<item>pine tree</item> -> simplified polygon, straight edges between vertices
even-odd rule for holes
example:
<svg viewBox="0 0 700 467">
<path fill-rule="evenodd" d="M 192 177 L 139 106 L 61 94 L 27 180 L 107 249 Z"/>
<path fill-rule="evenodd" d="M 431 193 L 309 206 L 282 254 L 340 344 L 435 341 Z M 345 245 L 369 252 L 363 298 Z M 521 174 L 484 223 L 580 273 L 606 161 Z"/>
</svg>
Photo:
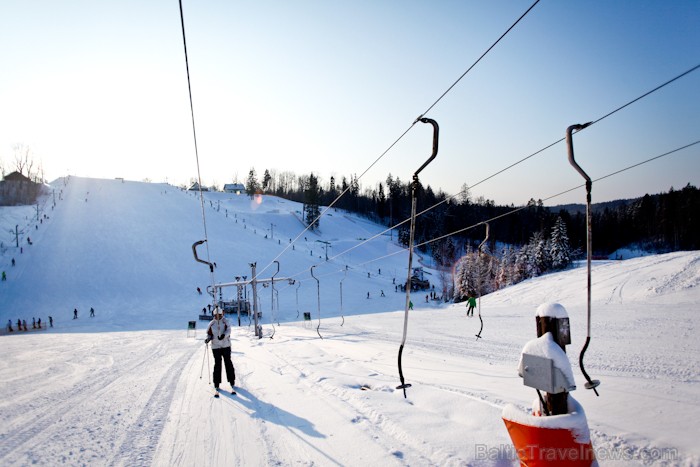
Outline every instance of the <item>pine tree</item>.
<svg viewBox="0 0 700 467">
<path fill-rule="evenodd" d="M 530 241 L 531 247 L 533 254 L 533 270 L 535 277 L 545 273 L 550 269 L 551 261 L 549 254 L 548 243 L 542 231 L 534 233 Z"/>
<path fill-rule="evenodd" d="M 552 232 L 550 240 L 550 250 L 551 264 L 553 269 L 558 270 L 567 268 L 571 263 L 571 248 L 569 242 L 566 225 L 562 218 L 558 217 L 552 229 Z"/>
<path fill-rule="evenodd" d="M 246 183 L 246 194 L 252 198 L 258 191 L 259 189 L 255 168 L 251 168 L 249 172 L 248 177 Z"/>
<path fill-rule="evenodd" d="M 305 216 L 307 224 L 313 230 L 319 227 L 320 219 L 319 220 L 320 212 L 319 206 L 320 200 L 320 195 L 318 183 L 318 178 L 312 173 L 309 177 L 307 186 L 305 192 Z"/>
<path fill-rule="evenodd" d="M 265 193 L 269 192 L 271 188 L 271 182 L 272 178 L 270 172 L 266 169 L 263 176 L 262 184 L 262 188 Z"/>
</svg>

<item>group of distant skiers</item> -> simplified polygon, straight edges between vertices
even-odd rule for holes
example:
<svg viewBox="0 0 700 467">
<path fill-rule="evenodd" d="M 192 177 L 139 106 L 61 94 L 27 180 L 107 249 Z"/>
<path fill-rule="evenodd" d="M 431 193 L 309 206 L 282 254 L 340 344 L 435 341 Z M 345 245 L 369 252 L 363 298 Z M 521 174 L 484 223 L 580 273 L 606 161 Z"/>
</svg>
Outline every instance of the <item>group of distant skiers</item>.
<svg viewBox="0 0 700 467">
<path fill-rule="evenodd" d="M 28 331 L 29 329 L 26 320 L 18 319 L 16 323 L 16 331 Z M 42 328 L 42 322 L 41 318 L 34 318 L 33 316 L 31 329 L 46 329 L 45 323 Z M 8 320 L 7 327 L 7 332 L 14 332 L 15 330 L 14 324 L 12 320 Z M 54 327 L 54 321 L 52 316 L 48 316 L 49 326 L 47 327 Z M 90 307 L 89 317 L 95 317 L 95 311 L 93 307 Z M 73 319 L 78 319 L 78 311 L 76 307 L 73 311 Z"/>
<path fill-rule="evenodd" d="M 25 320 L 18 319 L 16 324 L 17 326 L 17 331 L 28 331 L 27 321 Z M 37 319 L 33 317 L 32 320 L 32 324 L 31 329 L 42 329 L 42 322 L 41 317 Z M 7 328 L 8 332 L 15 332 L 12 321 L 8 319 Z M 49 327 L 53 327 L 53 318 L 49 315 Z"/>
<path fill-rule="evenodd" d="M 78 311 L 76 307 L 73 312 L 73 319 L 78 319 Z M 93 307 L 91 307 L 89 317 L 95 317 L 95 311 Z"/>
</svg>

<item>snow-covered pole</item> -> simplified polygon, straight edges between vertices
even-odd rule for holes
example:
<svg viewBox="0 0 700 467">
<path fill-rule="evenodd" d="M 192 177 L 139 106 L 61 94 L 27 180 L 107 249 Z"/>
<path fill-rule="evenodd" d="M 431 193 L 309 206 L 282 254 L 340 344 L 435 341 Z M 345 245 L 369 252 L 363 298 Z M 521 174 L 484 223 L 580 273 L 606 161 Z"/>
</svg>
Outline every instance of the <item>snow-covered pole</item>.
<svg viewBox="0 0 700 467">
<path fill-rule="evenodd" d="M 407 335 L 407 330 L 408 316 L 410 305 L 410 297 L 412 277 L 412 266 L 413 250 L 417 197 L 417 191 L 419 183 L 418 175 L 428 164 L 434 160 L 437 155 L 438 150 L 439 132 L 439 127 L 436 121 L 432 119 L 419 117 L 415 122 L 430 123 L 433 127 L 433 147 L 431 155 L 413 175 L 412 192 L 412 203 L 409 242 L 409 253 L 406 289 L 405 310 L 402 341 L 400 345 L 398 356 L 398 368 L 401 384 L 395 389 L 402 389 L 406 399 L 406 389 L 412 385 L 405 383 L 402 368 L 402 354 Z"/>
<path fill-rule="evenodd" d="M 249 263 L 252 270 L 251 282 L 253 295 L 253 306 L 254 324 L 255 334 L 258 338 L 262 337 L 258 324 L 258 315 L 257 292 L 256 263 Z"/>
<path fill-rule="evenodd" d="M 591 202 L 592 180 L 575 160 L 574 155 L 572 135 L 572 131 L 580 131 L 593 123 L 589 122 L 584 124 L 577 124 L 569 126 L 566 131 L 566 139 L 568 151 L 568 159 L 570 163 L 586 181 L 586 213 L 587 235 L 587 335 L 585 343 L 579 355 L 579 365 L 583 374 L 587 381 L 585 385 L 586 389 L 593 389 L 596 395 L 599 395 L 596 388 L 601 382 L 598 380 L 592 380 L 585 370 L 583 363 L 583 358 L 591 339 L 591 270 L 592 248 L 592 223 Z"/>
<path fill-rule="evenodd" d="M 317 284 L 317 298 L 318 318 L 319 322 L 318 323 L 317 330 L 317 334 L 318 334 L 321 339 L 322 337 L 319 330 L 320 328 L 321 319 L 320 300 L 320 283 L 319 279 L 315 277 L 313 271 L 316 266 L 317 265 L 313 265 L 310 269 L 311 276 L 316 280 Z"/>
<path fill-rule="evenodd" d="M 280 267 L 279 261 L 274 261 L 277 267 L 277 271 L 271 277 L 271 323 L 273 331 L 270 337 L 271 340 L 274 336 L 275 332 L 274 321 L 274 297 L 275 293 L 274 284 L 274 280 L 275 276 L 279 273 Z"/>
</svg>

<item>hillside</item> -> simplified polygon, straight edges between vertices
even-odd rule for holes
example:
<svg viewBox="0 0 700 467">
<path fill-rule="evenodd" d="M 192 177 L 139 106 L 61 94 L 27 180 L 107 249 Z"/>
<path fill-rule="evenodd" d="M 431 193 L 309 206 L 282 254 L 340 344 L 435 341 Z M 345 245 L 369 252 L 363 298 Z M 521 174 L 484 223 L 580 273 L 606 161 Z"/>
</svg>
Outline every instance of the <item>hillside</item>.
<svg viewBox="0 0 700 467">
<path fill-rule="evenodd" d="M 144 327 L 163 329 L 180 328 L 210 301 L 196 293 L 196 287 L 205 290 L 211 279 L 207 266 L 195 262 L 191 244 L 205 238 L 199 193 L 185 192 L 168 185 L 71 177 L 66 185 L 60 180 L 52 184 L 58 193 L 55 211 L 47 202 L 48 221 L 28 223 L 22 242 L 23 253 L 12 247 L 2 256 L 2 268 L 8 272 L 8 282 L 4 284 L 2 316 L 3 320 L 38 316 L 70 319 L 75 307 L 82 314 L 92 306 L 109 320 L 108 329 L 121 329 L 134 320 Z M 381 227 L 340 211 L 328 212 L 318 232 L 307 232 L 290 248 L 290 240 L 295 239 L 304 228 L 300 220 L 301 204 L 266 196 L 255 199 L 223 193 L 205 193 L 205 213 L 209 242 L 199 248 L 199 255 L 205 257 L 208 246 L 210 261 L 218 264 L 213 278 L 217 282 L 232 282 L 236 276 L 251 276 L 250 263 L 257 262 L 259 278 L 268 278 L 277 271 L 272 261 L 287 249 L 279 259 L 280 269 L 277 277 L 292 277 L 301 283 L 299 309 L 317 311 L 316 282 L 309 273 L 310 266 L 317 265 L 315 275 L 322 278 L 321 300 L 330 316 L 340 315 L 339 281 L 343 278 L 345 265 L 349 267 L 344 284 L 344 295 L 377 298 L 385 291 L 385 301 L 367 300 L 366 305 L 351 313 L 367 313 L 402 307 L 404 297 L 394 293 L 393 280 L 405 281 L 407 260 L 405 252 L 376 262 L 366 262 L 401 250 L 384 236 L 365 244 L 359 254 L 354 251 L 325 263 L 325 241 L 330 243 L 329 257 L 337 255 L 382 231 Z M 280 303 L 279 320 L 297 319 L 296 290 L 283 285 L 277 287 Z M 270 298 L 261 287 L 262 310 L 270 309 Z M 16 267 L 10 267 L 11 256 L 16 259 Z M 161 312 L 169 314 L 165 321 Z"/>
<path fill-rule="evenodd" d="M 402 371 L 410 387 L 405 399 L 398 386 L 397 356 L 404 323 L 403 294 L 394 292 L 392 279 L 405 273 L 405 258 L 385 235 L 327 264 L 318 239 L 331 242 L 330 257 L 382 231 L 378 226 L 338 211 L 322 219 L 320 234 L 306 233 L 280 257 L 280 277 L 297 277 L 302 286 L 279 286 L 279 308 L 270 311 L 271 288 L 260 289 L 265 337 L 257 339 L 246 321 L 232 332 L 237 397 L 212 398 L 210 351 L 203 342 L 202 322 L 189 337 L 185 326 L 207 302 L 195 289 L 209 284 L 208 268 L 192 259 L 191 244 L 204 237 L 199 197 L 165 185 L 73 178 L 64 187 L 59 180 L 56 207 L 46 204 L 49 218 L 30 229 L 32 246 L 24 235 L 22 253 L 7 246 L 0 259 L 9 279 L 0 284 L 0 319 L 10 319 L 54 316 L 54 329 L 0 334 L 0 463 L 4 466 L 45 465 L 204 466 L 227 465 L 478 465 L 519 465 L 500 414 L 508 403 L 525 413 L 537 394 L 516 374 L 521 348 L 535 336 L 535 310 L 542 302 L 557 301 L 566 307 L 571 321 L 572 344 L 566 348 L 578 389 L 572 393 L 585 409 L 592 442 L 602 466 L 700 465 L 696 428 L 700 413 L 700 352 L 697 305 L 700 301 L 700 252 L 685 252 L 593 264 L 591 344 L 585 356 L 585 369 L 600 382 L 599 397 L 585 389 L 577 358 L 586 336 L 586 279 L 583 267 L 532 279 L 481 298 L 482 340 L 474 337 L 481 327 L 479 318 L 466 318 L 464 304 L 425 303 L 424 294 L 413 294 Z M 266 196 L 256 200 L 210 192 L 205 203 L 211 261 L 217 262 L 216 280 L 227 281 L 248 272 L 248 263 L 256 260 L 262 271 L 301 231 L 297 204 Z M 314 263 L 321 284 L 319 320 L 316 282 L 307 271 Z M 32 214 L 0 211 L 12 224 Z M 343 283 L 343 319 L 341 314 L 339 285 L 346 263 L 350 268 Z M 311 323 L 296 319 L 297 308 L 313 313 Z M 267 278 L 277 270 L 272 266 L 260 274 Z M 77 306 L 80 318 L 70 319 Z M 87 317 L 92 305 L 97 316 Z"/>
</svg>

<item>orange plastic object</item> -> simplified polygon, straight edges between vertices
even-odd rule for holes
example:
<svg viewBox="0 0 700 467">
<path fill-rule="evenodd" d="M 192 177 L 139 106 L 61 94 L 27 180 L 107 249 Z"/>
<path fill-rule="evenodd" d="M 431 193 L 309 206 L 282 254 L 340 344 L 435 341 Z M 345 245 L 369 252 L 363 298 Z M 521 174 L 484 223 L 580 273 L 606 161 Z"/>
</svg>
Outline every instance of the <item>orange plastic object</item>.
<svg viewBox="0 0 700 467">
<path fill-rule="evenodd" d="M 587 466 L 598 465 L 590 441 L 584 444 L 577 442 L 572 431 L 564 428 L 546 428 L 524 424 L 503 418 L 508 431 L 522 466 L 532 467 L 541 466 Z"/>
</svg>

